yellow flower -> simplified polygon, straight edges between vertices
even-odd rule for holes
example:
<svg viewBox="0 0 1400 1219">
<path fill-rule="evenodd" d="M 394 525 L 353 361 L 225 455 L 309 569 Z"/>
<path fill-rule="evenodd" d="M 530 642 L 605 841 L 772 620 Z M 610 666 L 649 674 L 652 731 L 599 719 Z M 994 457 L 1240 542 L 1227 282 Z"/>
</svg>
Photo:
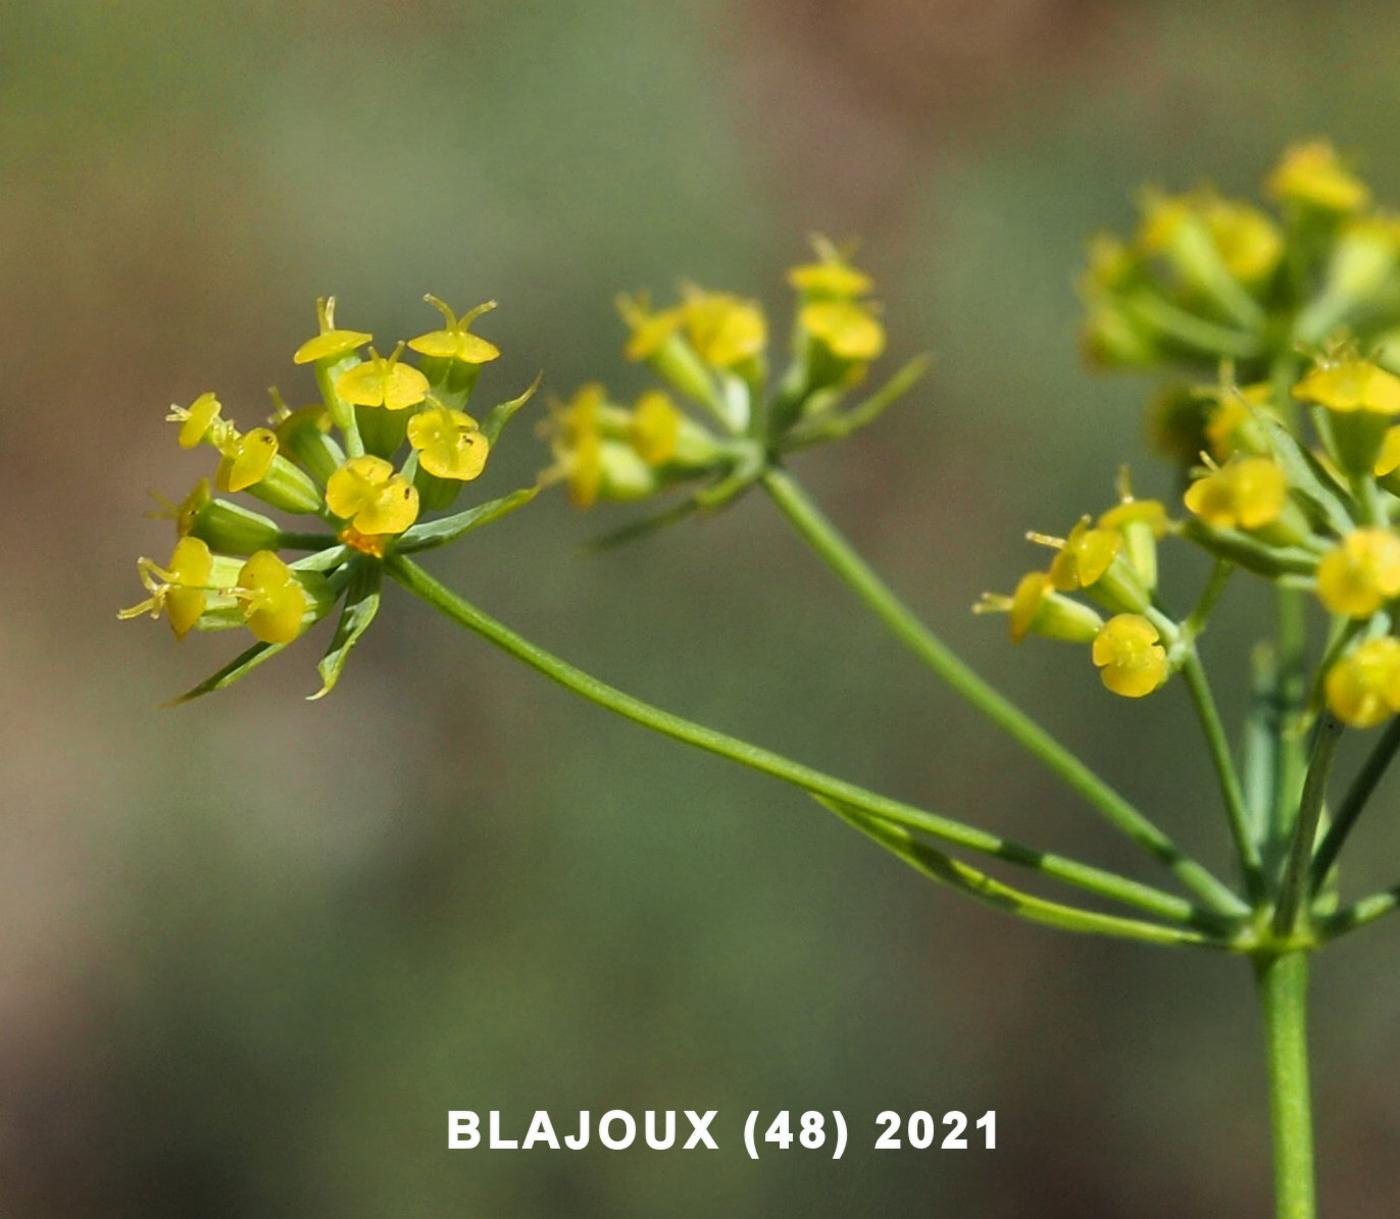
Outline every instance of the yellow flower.
<svg viewBox="0 0 1400 1219">
<path fill-rule="evenodd" d="M 300 346 L 293 356 L 294 363 L 300 365 L 322 361 L 333 361 L 354 351 L 372 340 L 372 334 L 336 328 L 334 323 L 335 297 L 317 299 L 317 310 L 320 333 Z"/>
<path fill-rule="evenodd" d="M 829 240 L 820 236 L 814 236 L 811 241 L 818 255 L 818 261 L 793 267 L 788 273 L 788 282 L 793 288 L 807 296 L 818 298 L 851 299 L 868 294 L 874 287 L 872 278 L 852 266 Z"/>
<path fill-rule="evenodd" d="M 1129 497 L 1100 515 L 1097 523 L 1099 531 L 1112 531 L 1121 532 L 1125 527 L 1143 525 L 1149 528 L 1153 536 L 1159 539 L 1169 531 L 1171 523 L 1164 506 L 1160 501 L 1153 499 L 1138 500 Z"/>
<path fill-rule="evenodd" d="M 655 389 L 645 393 L 636 401 L 629 422 L 629 437 L 633 446 L 649 465 L 662 465 L 676 455 L 683 416 L 666 393 Z"/>
<path fill-rule="evenodd" d="M 241 435 L 230 436 L 222 448 L 222 459 L 216 471 L 215 482 L 219 490 L 232 493 L 246 489 L 260 482 L 269 472 L 277 455 L 279 446 L 276 434 L 268 428 L 260 427 Z"/>
<path fill-rule="evenodd" d="M 1050 567 L 1049 578 L 1055 588 L 1063 592 L 1093 586 L 1109 569 L 1122 547 L 1122 534 L 1115 528 L 1094 528 L 1086 516 L 1076 523 L 1064 545 L 1060 547 Z"/>
<path fill-rule="evenodd" d="M 430 357 L 453 359 L 468 365 L 478 365 L 497 359 L 501 353 L 494 344 L 470 332 L 469 326 L 477 318 L 497 307 L 496 301 L 487 301 L 463 314 L 460 320 L 444 302 L 432 295 L 426 295 L 423 299 L 443 314 L 446 324 L 443 329 L 427 333 L 408 342 L 410 349 Z"/>
<path fill-rule="evenodd" d="M 718 368 L 730 368 L 760 354 L 767 344 L 767 324 L 765 316 L 757 304 L 727 293 L 713 293 L 690 289 L 681 310 L 686 334 L 695 351 L 704 361 Z"/>
<path fill-rule="evenodd" d="M 344 373 L 337 381 L 336 393 L 344 401 L 356 406 L 385 408 L 391 411 L 403 410 L 423 401 L 430 387 L 427 378 L 417 369 L 398 362 L 404 345 L 400 344 L 388 358 L 381 357 L 371 347 L 371 358 Z"/>
<path fill-rule="evenodd" d="M 1325 678 L 1325 693 L 1328 706 L 1339 719 L 1353 727 L 1366 728 L 1379 724 L 1400 710 L 1400 640 L 1386 636 L 1363 642 L 1333 665 Z"/>
<path fill-rule="evenodd" d="M 1257 436 L 1259 411 L 1272 400 L 1272 388 L 1266 382 L 1239 388 L 1231 388 L 1220 392 L 1210 410 L 1204 433 L 1211 452 L 1218 460 L 1226 460 L 1242 449 L 1250 450 L 1263 440 Z"/>
<path fill-rule="evenodd" d="M 215 564 L 214 557 L 205 541 L 184 535 L 177 543 L 168 564 L 162 568 L 146 557 L 138 560 L 139 577 L 151 596 L 139 604 L 119 611 L 118 618 L 125 620 L 148 614 L 157 618 L 164 612 L 176 637 L 183 638 L 197 623 L 206 608 Z"/>
<path fill-rule="evenodd" d="M 424 470 L 440 478 L 469 481 L 480 475 L 488 457 L 489 445 L 474 419 L 462 411 L 439 406 L 414 414 L 408 423 L 408 438 L 412 447 L 419 452 L 419 462 Z"/>
<path fill-rule="evenodd" d="M 601 384 L 589 383 L 579 388 L 569 403 L 554 410 L 549 425 L 549 433 L 556 460 L 556 468 L 567 480 L 571 502 L 578 508 L 590 508 L 598 499 L 602 481 L 602 441 L 598 419 L 607 393 Z"/>
<path fill-rule="evenodd" d="M 1047 572 L 1029 572 L 1019 582 L 1011 598 L 987 592 L 973 608 L 974 613 L 1008 613 L 1011 640 L 1018 644 L 1030 633 L 1076 643 L 1090 643 L 1102 625 L 1102 619 L 1091 609 L 1055 592 Z"/>
<path fill-rule="evenodd" d="M 827 347 L 840 359 L 855 361 L 870 361 L 879 357 L 885 346 L 885 333 L 882 323 L 874 316 L 870 303 L 848 300 L 818 300 L 804 305 L 798 314 L 801 327 Z"/>
<path fill-rule="evenodd" d="M 643 361 L 656 353 L 664 343 L 680 330 L 684 321 L 683 308 L 678 307 L 652 312 L 644 298 L 631 298 L 621 294 L 616 301 L 617 309 L 631 332 L 624 349 L 624 356 L 631 361 Z"/>
<path fill-rule="evenodd" d="M 1400 538 L 1387 529 L 1363 528 L 1353 532 L 1322 558 L 1317 571 L 1317 591 L 1322 602 L 1333 613 L 1358 618 L 1369 617 L 1385 603 L 1400 594 Z"/>
<path fill-rule="evenodd" d="M 240 571 L 234 595 L 241 604 L 246 624 L 253 635 L 263 643 L 289 643 L 300 634 L 308 602 L 306 592 L 289 566 L 273 552 L 265 550 L 251 556 Z"/>
<path fill-rule="evenodd" d="M 1119 614 L 1108 621 L 1097 634 L 1092 645 L 1092 661 L 1099 669 L 1103 684 L 1111 691 L 1124 697 L 1137 698 L 1151 693 L 1165 682 L 1168 672 L 1167 654 L 1160 642 L 1160 634 L 1156 627 L 1143 616 L 1135 614 Z"/>
<path fill-rule="evenodd" d="M 1271 273 L 1278 264 L 1283 248 L 1282 238 L 1277 227 L 1267 215 L 1243 203 L 1211 197 L 1203 206 L 1205 222 L 1223 263 L 1232 276 L 1244 282 L 1256 281 Z"/>
<path fill-rule="evenodd" d="M 419 508 L 418 491 L 402 475 L 396 474 L 390 462 L 375 456 L 366 455 L 352 458 L 331 476 L 326 489 L 326 502 L 332 512 L 349 522 L 361 535 L 402 534 L 415 522 Z"/>
<path fill-rule="evenodd" d="M 1270 459 L 1249 457 L 1233 461 L 1195 481 L 1185 493 L 1185 504 L 1190 511 L 1211 526 L 1218 528 L 1258 529 L 1279 519 L 1286 505 L 1287 485 L 1282 469 Z"/>
<path fill-rule="evenodd" d="M 1369 360 L 1351 357 L 1320 364 L 1304 376 L 1292 389 L 1293 396 L 1301 400 L 1315 402 L 1335 412 L 1346 413 L 1362 411 L 1386 416 L 1400 414 L 1400 379 Z"/>
<path fill-rule="evenodd" d="M 1275 197 L 1284 201 L 1305 203 L 1327 211 L 1354 212 L 1368 205 L 1371 195 L 1365 184 L 1343 167 L 1333 146 L 1325 141 L 1313 141 L 1290 147 L 1266 182 L 1266 189 Z"/>
<path fill-rule="evenodd" d="M 204 392 L 187 408 L 172 405 L 171 414 L 167 416 L 168 421 L 181 424 L 178 438 L 179 447 L 189 449 L 196 447 L 207 438 L 214 439 L 210 431 L 217 434 L 220 430 L 221 403 L 212 392 Z"/>
</svg>

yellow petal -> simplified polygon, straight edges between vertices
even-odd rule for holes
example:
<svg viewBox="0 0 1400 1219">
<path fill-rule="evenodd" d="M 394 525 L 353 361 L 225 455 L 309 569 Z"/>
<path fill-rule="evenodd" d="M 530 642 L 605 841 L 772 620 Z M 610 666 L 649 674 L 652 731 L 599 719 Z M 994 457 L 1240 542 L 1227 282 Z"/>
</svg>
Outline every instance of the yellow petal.
<svg viewBox="0 0 1400 1219">
<path fill-rule="evenodd" d="M 874 360 L 883 352 L 885 344 L 884 327 L 864 306 L 850 300 L 815 301 L 804 306 L 799 313 L 799 321 L 803 328 L 824 344 L 839 358 L 856 361 Z"/>
<path fill-rule="evenodd" d="M 302 365 L 321 360 L 331 360 L 349 353 L 372 341 L 372 334 L 348 330 L 332 330 L 316 336 L 301 345 L 293 355 L 294 364 Z"/>
</svg>

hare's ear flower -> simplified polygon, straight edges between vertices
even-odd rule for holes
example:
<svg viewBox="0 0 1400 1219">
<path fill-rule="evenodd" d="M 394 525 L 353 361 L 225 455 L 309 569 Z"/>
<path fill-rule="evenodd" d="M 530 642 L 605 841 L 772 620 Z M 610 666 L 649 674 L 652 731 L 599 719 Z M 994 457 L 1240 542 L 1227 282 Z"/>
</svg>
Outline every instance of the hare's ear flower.
<svg viewBox="0 0 1400 1219">
<path fill-rule="evenodd" d="M 237 565 L 233 561 L 214 555 L 203 539 L 187 536 L 179 539 L 167 564 L 163 568 L 147 557 L 138 560 L 138 571 L 143 584 L 151 595 L 141 603 L 120 611 L 118 617 L 125 620 L 148 614 L 152 617 L 166 616 L 176 637 L 182 638 L 195 627 L 223 583 L 229 583 Z"/>
<path fill-rule="evenodd" d="M 419 497 L 415 487 L 385 459 L 370 454 L 349 459 L 329 480 L 326 490 L 326 502 L 331 511 L 350 525 L 360 534 L 369 536 L 402 534 L 418 519 Z"/>
<path fill-rule="evenodd" d="M 1325 695 L 1329 709 L 1343 722 L 1358 728 L 1374 727 L 1400 711 L 1400 641 L 1390 635 L 1363 642 L 1334 664 L 1325 677 Z"/>
<path fill-rule="evenodd" d="M 1092 660 L 1099 667 L 1101 679 L 1109 690 L 1124 697 L 1137 698 L 1152 693 L 1166 681 L 1169 671 L 1167 654 L 1161 643 L 1159 630 L 1145 617 L 1135 614 L 1120 614 L 1111 619 L 1101 628 L 1092 645 Z"/>
<path fill-rule="evenodd" d="M 1369 187 L 1345 167 L 1332 145 L 1325 141 L 1312 141 L 1289 147 L 1265 183 L 1267 192 L 1281 202 L 1299 204 L 1327 212 L 1348 213 L 1361 210 L 1369 204 L 1371 197 Z"/>
<path fill-rule="evenodd" d="M 477 318 L 498 307 L 496 301 L 487 301 L 466 312 L 459 319 L 445 302 L 429 294 L 423 298 L 443 315 L 445 322 L 444 328 L 426 333 L 408 342 L 408 347 L 418 353 L 432 358 L 454 360 L 467 365 L 478 365 L 498 359 L 501 353 L 494 344 L 470 332 L 470 326 Z"/>
<path fill-rule="evenodd" d="M 1332 613 L 1357 618 L 1367 618 L 1378 611 L 1386 602 L 1400 595 L 1400 537 L 1387 528 L 1362 528 L 1350 533 L 1321 559 L 1317 571 L 1317 592 L 1320 600 Z"/>
</svg>

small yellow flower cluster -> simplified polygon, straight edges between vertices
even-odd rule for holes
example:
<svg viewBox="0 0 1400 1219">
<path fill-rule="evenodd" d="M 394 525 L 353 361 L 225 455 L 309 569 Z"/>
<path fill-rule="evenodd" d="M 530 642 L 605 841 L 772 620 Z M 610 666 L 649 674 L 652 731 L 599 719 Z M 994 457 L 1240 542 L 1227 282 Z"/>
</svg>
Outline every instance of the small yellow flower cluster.
<svg viewBox="0 0 1400 1219">
<path fill-rule="evenodd" d="M 167 504 L 163 514 L 175 519 L 179 541 L 164 567 L 143 557 L 137 567 L 149 597 L 120 616 L 165 615 L 178 639 L 192 631 L 245 626 L 261 646 L 288 644 L 345 597 L 357 623 L 368 621 L 365 599 L 377 596 L 379 560 L 396 547 L 414 548 L 414 527 L 423 511 L 447 508 L 466 484 L 480 476 L 502 427 L 535 389 L 493 408 L 481 424 L 465 410 L 483 365 L 501 356 L 497 346 L 471 332 L 471 323 L 495 306 L 489 301 L 459 317 L 441 300 L 424 298 L 443 315 L 444 325 L 379 355 L 369 333 L 336 326 L 333 298 L 318 302 L 319 332 L 296 349 L 292 362 L 313 372 L 322 401 L 294 410 L 273 390 L 274 412 L 267 424 L 242 432 L 226 415 L 214 393 L 203 393 L 187 407 L 173 407 L 169 419 L 178 425 L 178 445 L 189 450 L 207 444 L 219 454 L 217 466 L 180 505 Z M 321 522 L 326 532 L 297 532 L 223 495 L 245 492 L 282 511 Z M 433 546 L 453 536 L 452 518 L 431 522 Z M 322 668 L 329 688 L 344 658 L 329 656 Z M 304 557 L 287 561 L 279 551 L 307 551 Z M 419 356 L 417 367 L 406 360 L 406 350 Z M 480 509 L 460 515 L 475 520 Z"/>
<path fill-rule="evenodd" d="M 1133 698 L 1145 696 L 1165 683 L 1171 671 L 1179 629 L 1152 605 L 1158 577 L 1157 544 L 1172 526 L 1164 507 L 1159 501 L 1134 499 L 1125 476 L 1120 484 L 1120 502 L 1096 518 L 1082 517 L 1064 539 L 1036 533 L 1027 536 L 1056 551 L 1047 571 L 1032 571 L 1023 577 L 1010 597 L 987 592 L 973 608 L 976 613 L 1008 613 L 1012 640 L 1017 643 L 1032 633 L 1055 639 L 1088 645 L 1104 686 L 1116 694 Z M 1080 592 L 1113 615 L 1106 621 L 1092 608 L 1066 594 Z"/>
<path fill-rule="evenodd" d="M 769 322 L 760 304 L 739 295 L 683 284 L 676 304 L 656 309 L 645 296 L 620 296 L 617 305 L 629 332 L 623 352 L 630 361 L 648 365 L 665 385 L 646 389 L 627 406 L 614 401 L 603 386 L 592 382 L 555 406 L 543 430 L 554 456 L 541 482 L 565 482 L 575 505 L 586 508 L 601 500 L 638 500 L 682 484 L 705 483 L 689 503 L 689 507 L 714 507 L 727 502 L 757 479 L 774 458 L 789 450 L 835 439 L 869 422 L 911 386 L 922 370 L 922 361 L 907 366 L 867 402 L 847 409 L 843 401 L 885 349 L 886 337 L 870 278 L 825 238 L 815 238 L 817 260 L 793 268 L 787 277 L 797 296 L 789 364 L 781 376 L 769 379 Z M 682 402 L 705 416 L 703 423 Z"/>
<path fill-rule="evenodd" d="M 1400 646 L 1395 611 L 1400 602 L 1400 302 L 1400 219 L 1374 209 L 1370 191 L 1329 144 L 1315 140 L 1288 149 L 1264 183 L 1272 210 L 1202 189 L 1179 195 L 1144 193 L 1141 224 L 1130 240 L 1104 235 L 1093 242 L 1082 287 L 1087 306 L 1085 349 L 1102 363 L 1161 367 L 1177 375 L 1156 397 L 1151 419 L 1160 448 L 1178 461 L 1186 480 L 1182 534 L 1224 563 L 1313 594 L 1333 621 L 1332 641 L 1308 716 L 1325 704 L 1343 722 L 1368 727 L 1400 709 Z"/>
</svg>

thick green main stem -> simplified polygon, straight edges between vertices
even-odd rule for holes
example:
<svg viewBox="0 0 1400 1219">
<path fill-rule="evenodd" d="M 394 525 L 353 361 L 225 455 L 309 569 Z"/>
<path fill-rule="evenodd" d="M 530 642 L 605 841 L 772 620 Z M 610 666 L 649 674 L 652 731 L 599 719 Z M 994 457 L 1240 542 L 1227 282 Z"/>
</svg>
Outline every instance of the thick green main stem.
<svg viewBox="0 0 1400 1219">
<path fill-rule="evenodd" d="M 1068 858 L 1014 843 L 969 825 L 922 810 L 833 777 L 772 752 L 662 710 L 621 691 L 536 646 L 446 588 L 415 563 L 400 555 L 385 560 L 386 572 L 427 604 L 559 683 L 599 705 L 645 727 L 893 823 L 915 829 L 953 845 L 1031 867 L 1064 882 L 1177 922 L 1212 925 L 1212 917 L 1184 899 L 1156 888 Z M 1165 929 L 1180 944 L 1200 944 L 1202 936 Z M 1217 938 L 1212 941 L 1217 946 L 1227 941 Z M 1224 933 L 1226 928 L 1214 926 L 1212 930 Z"/>
<path fill-rule="evenodd" d="M 1276 1208 L 1277 1219 L 1316 1219 L 1315 1175 L 1307 1041 L 1307 995 L 1309 964 L 1306 952 L 1291 952 L 1258 960 L 1256 967 L 1256 981 L 1264 1021 L 1269 1072 Z"/>
<path fill-rule="evenodd" d="M 1180 881 L 1216 911 L 1230 915 L 1246 914 L 1248 907 L 1225 883 L 1188 855 L 1146 817 L 1034 721 L 976 674 L 903 604 L 785 472 L 772 468 L 762 478 L 765 489 L 807 542 L 860 597 L 903 643 L 944 681 L 1099 810 L 1116 827 L 1172 871 Z"/>
</svg>

